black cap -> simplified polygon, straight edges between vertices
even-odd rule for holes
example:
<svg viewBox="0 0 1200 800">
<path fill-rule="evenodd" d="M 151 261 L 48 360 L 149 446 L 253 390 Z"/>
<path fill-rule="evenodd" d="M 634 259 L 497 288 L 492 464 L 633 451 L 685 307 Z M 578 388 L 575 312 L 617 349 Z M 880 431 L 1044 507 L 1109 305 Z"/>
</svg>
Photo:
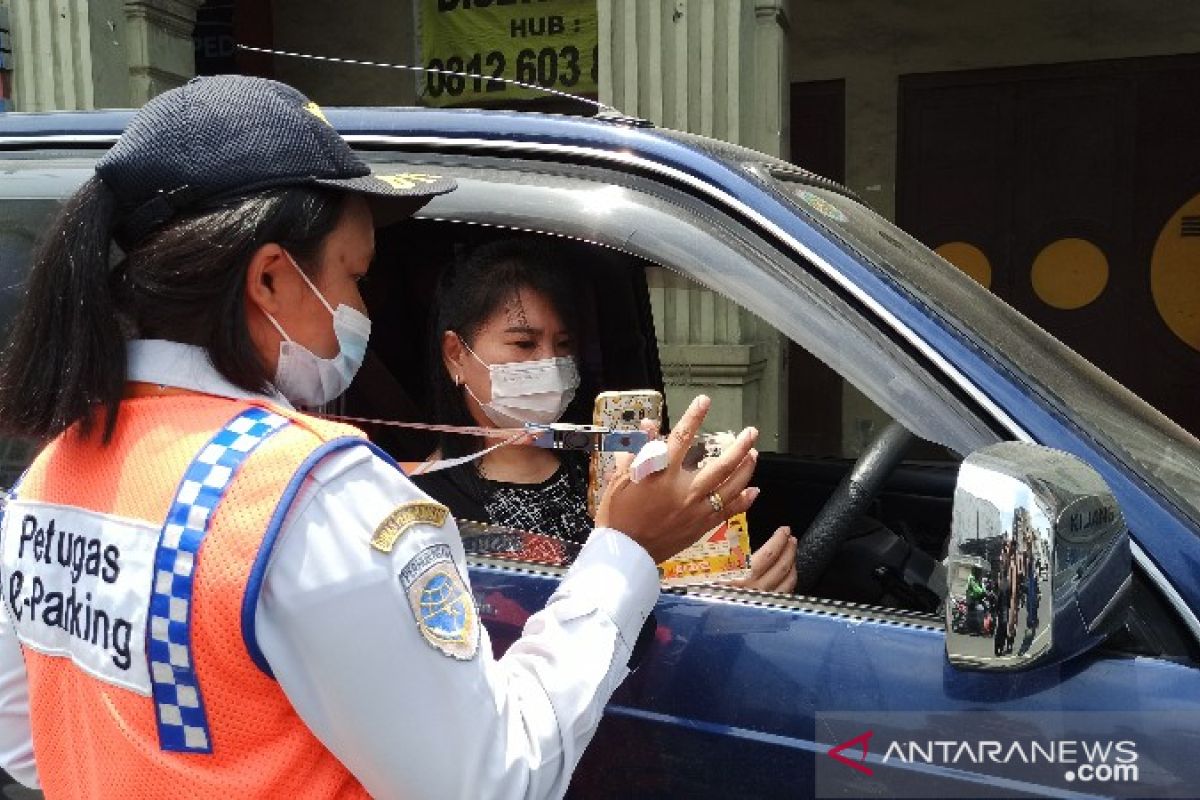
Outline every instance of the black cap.
<svg viewBox="0 0 1200 800">
<path fill-rule="evenodd" d="M 137 112 L 115 144 L 97 163 L 96 173 L 117 197 L 119 235 L 127 243 L 133 243 L 178 214 L 200 209 L 219 201 L 284 186 L 323 186 L 368 196 L 390 222 L 413 214 L 433 197 L 455 189 L 454 179 L 418 172 L 377 176 L 327 121 L 318 106 L 292 87 L 269 79 L 230 75 L 196 78 L 149 101 Z"/>
</svg>

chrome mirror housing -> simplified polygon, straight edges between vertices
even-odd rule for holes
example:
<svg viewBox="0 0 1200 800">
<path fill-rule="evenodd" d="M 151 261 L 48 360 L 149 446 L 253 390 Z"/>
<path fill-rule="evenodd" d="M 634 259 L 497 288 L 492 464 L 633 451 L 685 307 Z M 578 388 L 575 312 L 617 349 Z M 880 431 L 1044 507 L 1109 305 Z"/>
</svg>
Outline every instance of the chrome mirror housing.
<svg viewBox="0 0 1200 800">
<path fill-rule="evenodd" d="M 1032 444 L 1007 442 L 985 447 L 967 457 L 960 468 L 953 504 L 952 527 L 947 559 L 946 640 L 948 659 L 956 666 L 984 670 L 1013 670 L 1062 661 L 1098 644 L 1122 620 L 1126 594 L 1132 580 L 1129 536 L 1121 511 L 1103 479 L 1087 464 L 1067 453 Z"/>
</svg>

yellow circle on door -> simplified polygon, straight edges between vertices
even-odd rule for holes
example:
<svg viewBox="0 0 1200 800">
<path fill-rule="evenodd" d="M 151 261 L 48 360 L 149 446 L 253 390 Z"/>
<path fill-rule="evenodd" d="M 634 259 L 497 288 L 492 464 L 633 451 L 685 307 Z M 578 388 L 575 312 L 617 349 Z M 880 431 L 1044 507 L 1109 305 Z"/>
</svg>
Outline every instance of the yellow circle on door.
<svg viewBox="0 0 1200 800">
<path fill-rule="evenodd" d="M 1109 267 L 1107 259 L 1101 250 L 1091 242 L 1080 238 L 1064 238 L 1047 245 L 1037 256 L 1031 269 L 1031 278 L 1034 291 L 1042 301 L 1053 307 L 1065 310 L 1078 309 L 1094 301 L 1103 291 L 1107 284 L 1109 276 Z"/>
<path fill-rule="evenodd" d="M 968 243 L 956 241 L 941 245 L 934 251 L 940 256 L 986 288 L 990 288 L 992 277 L 992 271 L 990 263 L 985 254 L 977 247 Z"/>
<path fill-rule="evenodd" d="M 1200 193 L 1187 202 L 1174 214 L 1161 231 L 1152 254 L 1150 279 L 1153 299 L 1161 317 L 1173 333 L 1192 348 L 1200 351 Z"/>
</svg>

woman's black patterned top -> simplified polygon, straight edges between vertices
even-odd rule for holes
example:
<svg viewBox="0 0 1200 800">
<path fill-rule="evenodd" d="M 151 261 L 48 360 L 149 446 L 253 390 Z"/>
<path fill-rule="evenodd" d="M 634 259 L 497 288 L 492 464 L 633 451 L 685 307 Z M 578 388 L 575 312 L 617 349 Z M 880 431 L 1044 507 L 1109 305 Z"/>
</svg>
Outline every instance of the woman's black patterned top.
<svg viewBox="0 0 1200 800">
<path fill-rule="evenodd" d="M 585 542 L 593 526 L 586 507 L 588 471 L 588 460 L 577 453 L 561 453 L 559 467 L 545 482 L 530 484 L 501 482 L 479 477 L 474 463 L 413 478 L 415 484 L 435 499 L 447 505 L 455 518 L 488 523 L 514 529 L 551 535 L 580 544 Z M 474 474 L 464 474 L 464 470 L 472 470 Z"/>
<path fill-rule="evenodd" d="M 580 543 L 585 541 L 593 525 L 586 508 L 587 484 L 587 471 L 576 462 L 563 460 L 554 474 L 544 482 L 537 484 L 517 484 L 483 480 L 487 493 L 484 505 L 488 520 L 496 524 L 527 531 L 549 534 Z"/>
</svg>

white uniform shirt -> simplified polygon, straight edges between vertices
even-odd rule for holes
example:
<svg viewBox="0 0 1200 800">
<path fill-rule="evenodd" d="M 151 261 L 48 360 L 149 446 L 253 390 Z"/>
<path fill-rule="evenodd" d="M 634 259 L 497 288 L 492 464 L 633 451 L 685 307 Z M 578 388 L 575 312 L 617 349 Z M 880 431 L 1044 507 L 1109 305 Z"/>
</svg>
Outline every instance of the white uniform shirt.
<svg viewBox="0 0 1200 800">
<path fill-rule="evenodd" d="M 374 796 L 415 798 L 556 797 L 565 793 L 572 772 L 600 719 L 604 705 L 625 675 L 634 643 L 660 592 L 656 567 L 645 550 L 617 530 L 596 529 L 546 607 L 528 620 L 521 638 L 496 661 L 485 629 L 470 661 L 448 657 L 424 639 L 397 577 L 414 556 L 432 546 L 446 544 L 465 583 L 467 574 L 463 547 L 452 519 L 441 527 L 413 525 L 386 555 L 368 544 L 378 524 L 401 503 L 429 498 L 365 446 L 335 452 L 318 463 L 296 497 L 276 542 L 257 605 L 257 640 L 280 686 L 307 725 Z M 20 647 L 6 614 L 0 614 L 0 765 L 22 784 L 38 785 L 28 712 L 28 687 Z M 129 344 L 129 379 L 231 397 L 252 397 L 217 375 L 200 349 L 161 341 L 137 341 Z"/>
</svg>

